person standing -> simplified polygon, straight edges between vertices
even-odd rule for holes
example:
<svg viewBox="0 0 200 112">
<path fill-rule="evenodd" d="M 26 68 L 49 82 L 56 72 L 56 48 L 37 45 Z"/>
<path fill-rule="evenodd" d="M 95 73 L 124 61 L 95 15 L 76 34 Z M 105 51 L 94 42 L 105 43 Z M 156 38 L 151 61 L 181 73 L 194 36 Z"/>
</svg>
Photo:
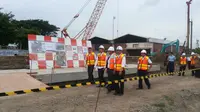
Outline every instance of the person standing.
<svg viewBox="0 0 200 112">
<path fill-rule="evenodd" d="M 186 68 L 187 60 L 185 52 L 184 54 L 183 52 L 180 58 L 180 64 L 179 75 L 177 76 L 184 76 Z"/>
<path fill-rule="evenodd" d="M 172 73 L 175 71 L 175 64 L 176 58 L 173 54 L 173 53 L 172 51 L 168 57 L 168 64 L 169 72 Z M 174 75 L 172 74 L 171 74 L 172 76 Z"/>
<path fill-rule="evenodd" d="M 142 50 L 141 53 L 141 57 L 139 57 L 138 62 L 138 67 L 137 65 L 138 71 L 138 76 L 140 77 L 138 83 L 139 83 L 138 86 L 137 90 L 142 89 L 143 89 L 143 86 L 141 77 L 144 77 L 148 75 L 148 71 L 152 68 L 152 62 L 148 56 L 145 54 L 147 54 L 146 50 Z M 146 84 L 148 89 L 152 88 L 151 87 L 151 85 L 148 78 L 144 78 L 144 80 Z M 150 67 L 147 66 L 150 65 Z"/>
<path fill-rule="evenodd" d="M 104 47 L 105 46 L 101 45 L 99 47 L 99 52 L 97 56 L 97 58 L 95 64 L 95 68 L 99 69 L 98 70 L 98 75 L 100 83 L 100 85 L 96 87 L 102 87 L 101 84 L 102 82 L 106 82 L 104 80 L 104 71 L 106 67 L 106 53 L 104 51 Z"/>
<path fill-rule="evenodd" d="M 116 49 L 115 65 L 114 72 L 115 70 L 115 76 L 114 74 L 115 78 L 116 81 L 117 79 L 118 81 L 119 79 L 119 83 L 114 83 L 115 92 L 114 95 L 118 95 L 120 96 L 124 94 L 124 82 L 121 82 L 120 80 L 122 80 L 120 79 L 124 79 L 125 73 L 126 59 L 125 54 L 122 53 L 123 49 L 121 46 L 118 46 Z"/>
<path fill-rule="evenodd" d="M 85 67 L 87 67 L 88 77 L 88 81 L 93 82 L 94 82 L 93 72 L 95 63 L 96 57 L 95 53 L 93 52 L 91 47 L 88 48 L 88 53 L 86 55 L 86 60 L 85 58 L 86 62 L 85 66 L 86 65 Z"/>
<path fill-rule="evenodd" d="M 164 65 L 166 68 L 166 73 L 170 72 L 169 71 L 168 61 L 168 57 L 169 55 L 167 51 L 165 55 Z"/>
<path fill-rule="evenodd" d="M 112 47 L 109 47 L 108 51 L 109 55 L 107 58 L 106 63 L 106 70 L 108 75 L 108 79 L 109 81 L 113 81 L 114 79 L 114 70 L 115 58 L 114 47 L 110 46 Z M 106 93 L 110 93 L 113 89 L 114 91 L 113 83 L 107 86 L 108 92 Z"/>
<path fill-rule="evenodd" d="M 190 58 L 190 68 L 189 69 L 195 69 L 195 60 L 196 56 L 195 58 L 195 54 L 196 53 L 192 52 Z M 192 76 L 196 75 L 195 74 L 195 71 L 193 70 L 192 71 Z"/>
</svg>

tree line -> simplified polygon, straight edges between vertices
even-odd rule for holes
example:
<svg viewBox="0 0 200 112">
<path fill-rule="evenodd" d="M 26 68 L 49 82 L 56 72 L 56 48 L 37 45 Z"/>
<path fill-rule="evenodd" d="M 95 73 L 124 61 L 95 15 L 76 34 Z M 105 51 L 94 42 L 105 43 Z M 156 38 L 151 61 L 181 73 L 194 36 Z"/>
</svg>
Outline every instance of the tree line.
<svg viewBox="0 0 200 112">
<path fill-rule="evenodd" d="M 27 36 L 28 34 L 32 34 L 48 36 L 55 36 L 57 35 L 57 31 L 59 31 L 59 27 L 56 26 L 49 23 L 48 21 L 40 19 L 19 20 L 14 19 L 15 15 L 11 12 L 7 13 L 3 12 L 3 8 L 0 8 L 0 45 L 2 46 L 6 46 L 10 43 L 15 43 L 19 44 L 19 46 L 23 49 L 27 49 L 28 47 L 28 40 Z"/>
</svg>

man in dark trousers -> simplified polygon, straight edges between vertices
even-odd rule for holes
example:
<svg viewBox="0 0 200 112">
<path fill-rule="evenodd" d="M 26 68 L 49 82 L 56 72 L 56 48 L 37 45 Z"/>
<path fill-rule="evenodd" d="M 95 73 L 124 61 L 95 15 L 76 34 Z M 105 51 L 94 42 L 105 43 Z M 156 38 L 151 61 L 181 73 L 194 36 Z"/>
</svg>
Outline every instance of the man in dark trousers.
<svg viewBox="0 0 200 112">
<path fill-rule="evenodd" d="M 179 75 L 177 76 L 184 76 L 185 74 L 185 73 L 187 62 L 186 54 L 184 53 L 183 52 L 180 58 L 180 64 Z"/>
<path fill-rule="evenodd" d="M 195 60 L 196 57 L 194 52 L 192 52 L 190 58 L 190 68 L 188 69 L 195 69 L 195 63 L 196 65 Z M 192 76 L 196 75 L 195 74 L 195 70 L 192 70 Z"/>
<path fill-rule="evenodd" d="M 88 48 L 88 53 L 86 55 L 85 61 L 86 59 L 85 67 L 87 67 L 88 77 L 88 81 L 93 82 L 94 81 L 93 72 L 95 63 L 96 57 L 95 53 L 93 52 L 91 47 Z"/>
<path fill-rule="evenodd" d="M 98 70 L 98 74 L 100 83 L 100 85 L 96 87 L 102 87 L 101 83 L 104 82 L 105 82 L 104 77 L 104 73 L 106 66 L 106 59 L 107 57 L 105 52 L 104 51 L 104 47 L 105 46 L 101 45 L 99 47 L 99 52 L 97 56 L 97 58 L 95 64 L 95 68 L 99 69 Z"/>
<path fill-rule="evenodd" d="M 115 83 L 114 85 L 115 91 L 114 95 L 117 95 L 122 96 L 124 93 L 124 82 L 121 82 L 122 79 L 124 79 L 125 73 L 126 59 L 125 54 L 122 53 L 123 49 L 121 46 L 118 46 L 116 49 L 115 65 L 115 76 L 114 74 L 115 80 L 119 80 L 119 83 Z"/>
<path fill-rule="evenodd" d="M 114 70 L 115 58 L 114 47 L 110 46 L 112 47 L 109 47 L 108 52 L 109 54 L 106 61 L 106 69 L 108 76 L 108 80 L 112 82 L 113 82 L 114 78 Z M 111 84 L 107 86 L 108 92 L 106 93 L 110 93 L 113 89 L 114 90 L 113 84 Z"/>
<path fill-rule="evenodd" d="M 152 67 L 152 62 L 148 56 L 145 55 L 147 54 L 146 50 L 142 50 L 141 53 L 141 57 L 139 57 L 138 62 L 138 68 L 137 66 L 138 70 L 138 74 L 139 78 L 138 84 L 139 83 L 137 90 L 143 89 L 143 86 L 141 77 L 144 77 L 144 80 L 146 84 L 148 89 L 152 88 L 151 87 L 150 83 L 148 78 L 145 78 L 146 75 L 147 77 L 149 69 Z M 147 66 L 150 65 L 150 67 Z"/>
</svg>

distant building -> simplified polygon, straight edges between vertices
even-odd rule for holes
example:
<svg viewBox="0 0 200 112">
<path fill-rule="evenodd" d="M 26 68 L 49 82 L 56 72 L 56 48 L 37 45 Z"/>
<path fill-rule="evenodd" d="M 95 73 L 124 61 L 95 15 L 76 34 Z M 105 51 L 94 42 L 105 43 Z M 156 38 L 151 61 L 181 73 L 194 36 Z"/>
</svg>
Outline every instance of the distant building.
<svg viewBox="0 0 200 112">
<path fill-rule="evenodd" d="M 120 45 L 124 48 L 125 48 L 124 52 L 129 56 L 136 56 L 140 55 L 140 51 L 143 49 L 147 50 L 148 54 L 155 52 L 160 52 L 162 48 L 163 45 L 168 43 L 173 42 L 165 39 L 150 38 L 138 36 L 136 35 L 127 34 L 112 40 L 104 39 L 100 37 L 94 37 L 91 39 L 89 40 L 91 41 L 93 46 L 95 50 L 98 50 L 98 47 L 103 44 L 106 49 L 113 44 L 112 43 L 113 41 L 116 49 L 116 46 Z M 171 46 L 171 47 L 166 48 L 166 51 L 171 52 L 176 52 L 176 48 L 175 46 Z M 181 52 L 183 48 L 184 47 L 180 46 L 184 44 L 180 43 L 179 46 L 179 51 L 177 52 Z"/>
</svg>

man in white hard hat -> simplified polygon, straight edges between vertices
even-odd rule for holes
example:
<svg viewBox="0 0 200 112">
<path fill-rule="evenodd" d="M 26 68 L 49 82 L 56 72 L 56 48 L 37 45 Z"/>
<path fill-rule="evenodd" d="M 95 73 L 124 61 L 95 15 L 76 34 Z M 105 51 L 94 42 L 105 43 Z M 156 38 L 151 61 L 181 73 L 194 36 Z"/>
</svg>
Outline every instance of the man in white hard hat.
<svg viewBox="0 0 200 112">
<path fill-rule="evenodd" d="M 180 64 L 179 75 L 177 76 L 184 76 L 185 72 L 184 72 L 186 68 L 187 62 L 186 53 L 182 53 L 182 54 L 180 58 Z"/>
<path fill-rule="evenodd" d="M 106 67 L 106 57 L 107 59 L 106 54 L 104 51 L 104 49 L 105 49 L 103 45 L 100 45 L 99 48 L 99 53 L 98 53 L 95 65 L 95 68 L 99 69 L 98 70 L 98 75 L 100 83 L 100 85 L 96 87 L 102 87 L 101 84 L 102 82 L 106 82 L 104 80 L 104 71 Z"/>
<path fill-rule="evenodd" d="M 92 49 L 92 47 L 89 47 L 88 49 L 88 53 L 87 53 L 85 58 L 86 64 L 85 62 L 85 67 L 87 67 L 88 77 L 88 81 L 93 82 L 94 81 L 93 72 L 96 58 L 96 56 Z"/>
<path fill-rule="evenodd" d="M 125 54 L 121 53 L 123 52 L 123 48 L 120 46 L 119 45 L 116 49 L 115 65 L 114 72 L 115 70 L 115 74 L 114 77 L 115 75 L 115 80 L 119 80 L 124 79 L 125 73 L 126 59 Z M 124 82 L 119 81 L 119 83 L 115 83 L 114 85 L 115 91 L 114 95 L 118 95 L 120 96 L 124 94 Z"/>
<path fill-rule="evenodd" d="M 152 65 L 152 61 L 150 59 L 147 55 L 147 51 L 146 50 L 142 50 L 141 53 L 141 55 L 138 60 L 138 64 L 137 69 L 138 67 L 138 73 L 137 71 L 139 78 L 140 76 L 138 83 L 139 83 L 138 86 L 137 90 L 143 89 L 142 78 L 140 77 L 144 77 L 144 81 L 145 81 L 146 84 L 148 89 L 152 88 L 151 87 L 150 83 L 148 78 L 145 78 L 146 75 L 147 77 L 149 69 L 151 69 Z M 151 67 L 148 66 L 149 64 L 150 66 Z"/>
<path fill-rule="evenodd" d="M 115 58 L 114 47 L 110 46 L 108 49 L 108 51 L 109 55 L 107 56 L 106 65 L 106 70 L 108 75 L 108 79 L 109 81 L 113 81 L 114 79 L 114 70 Z M 113 89 L 114 90 L 113 84 L 111 84 L 107 86 L 108 92 L 106 93 L 110 93 Z"/>
<path fill-rule="evenodd" d="M 194 52 L 192 52 L 190 58 L 190 65 L 189 69 L 196 69 L 195 68 L 195 63 L 196 65 L 195 60 L 196 57 Z M 192 71 L 192 76 L 196 75 L 195 74 L 195 71 L 193 70 Z"/>
</svg>

